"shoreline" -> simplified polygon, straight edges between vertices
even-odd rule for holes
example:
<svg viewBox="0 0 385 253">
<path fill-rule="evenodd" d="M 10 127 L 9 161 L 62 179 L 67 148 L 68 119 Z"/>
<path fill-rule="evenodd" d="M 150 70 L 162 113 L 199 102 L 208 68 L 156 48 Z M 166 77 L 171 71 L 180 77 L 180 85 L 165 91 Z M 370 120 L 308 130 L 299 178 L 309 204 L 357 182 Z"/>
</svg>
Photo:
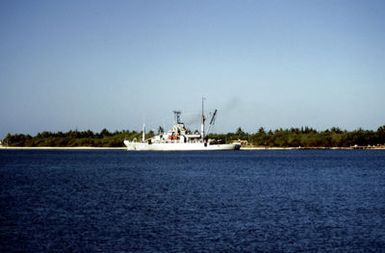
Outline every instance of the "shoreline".
<svg viewBox="0 0 385 253">
<path fill-rule="evenodd" d="M 385 150 L 385 146 L 363 146 L 341 147 L 265 147 L 245 146 L 247 147 L 241 147 L 240 151 L 241 150 L 274 150 Z M 4 150 L 8 149 L 15 150 L 126 150 L 126 147 L 91 147 L 87 146 L 73 147 L 10 147 L 0 146 L 0 150 Z"/>
<path fill-rule="evenodd" d="M 16 149 L 35 150 L 124 150 L 127 148 L 123 147 L 90 147 L 86 146 L 74 147 L 7 147 L 1 146 L 0 149 Z"/>
<path fill-rule="evenodd" d="M 385 146 L 362 146 L 342 147 L 255 147 L 252 146 L 248 147 L 241 147 L 241 150 L 385 150 Z"/>
</svg>

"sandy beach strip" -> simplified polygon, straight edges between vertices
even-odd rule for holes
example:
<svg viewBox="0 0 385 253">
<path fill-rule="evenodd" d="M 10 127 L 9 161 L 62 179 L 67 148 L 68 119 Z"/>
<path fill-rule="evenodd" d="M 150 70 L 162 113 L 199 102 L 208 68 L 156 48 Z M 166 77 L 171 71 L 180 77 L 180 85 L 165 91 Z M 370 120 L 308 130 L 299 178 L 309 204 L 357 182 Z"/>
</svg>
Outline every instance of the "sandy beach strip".
<svg viewBox="0 0 385 253">
<path fill-rule="evenodd" d="M 241 147 L 241 150 L 385 150 L 385 146 L 364 146 L 354 147 L 356 146 L 348 147 L 256 147 L 249 146 L 245 147 Z"/>
<path fill-rule="evenodd" d="M 90 147 L 86 146 L 76 147 L 6 147 L 2 146 L 0 149 L 12 149 L 35 150 L 124 150 L 127 148 L 123 147 Z"/>
<path fill-rule="evenodd" d="M 298 147 L 261 147 L 245 146 L 240 148 L 243 150 L 298 150 L 363 150 L 361 149 L 368 150 L 385 150 L 385 146 L 355 147 Z M 12 147 L 0 146 L 0 150 L 10 149 L 15 150 L 126 150 L 126 147 L 91 147 L 87 146 L 73 147 Z"/>
</svg>

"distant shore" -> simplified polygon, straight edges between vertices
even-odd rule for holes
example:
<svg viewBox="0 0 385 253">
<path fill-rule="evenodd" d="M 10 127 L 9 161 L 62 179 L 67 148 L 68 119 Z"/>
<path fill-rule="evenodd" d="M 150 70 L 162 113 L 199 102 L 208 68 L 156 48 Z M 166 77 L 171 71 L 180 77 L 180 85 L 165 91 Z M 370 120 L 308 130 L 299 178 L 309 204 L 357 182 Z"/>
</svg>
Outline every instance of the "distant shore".
<svg viewBox="0 0 385 253">
<path fill-rule="evenodd" d="M 380 145 L 382 146 L 361 146 L 341 147 L 261 147 L 249 146 L 241 147 L 242 150 L 385 150 L 385 145 Z"/>
<path fill-rule="evenodd" d="M 31 150 L 35 149 L 44 150 L 124 150 L 127 148 L 123 147 L 90 147 L 86 146 L 76 147 L 10 147 L 0 146 L 0 149 L 27 149 Z"/>
<path fill-rule="evenodd" d="M 252 133 L 245 132 L 240 128 L 233 132 L 218 134 L 209 134 L 208 138 L 218 143 L 240 143 L 243 149 L 253 149 L 257 150 L 264 149 L 348 149 L 384 149 L 385 143 L 385 125 L 378 128 L 376 131 L 359 129 L 350 131 L 333 128 L 320 131 L 307 127 L 284 129 L 266 130 L 262 127 Z M 123 147 L 123 140 L 142 140 L 142 132 L 131 131 L 127 130 L 111 132 L 104 128 L 101 132 L 71 130 L 64 132 L 56 132 L 44 131 L 32 136 L 28 134 L 7 134 L 3 140 L 0 140 L 0 146 L 25 147 L 47 147 L 46 149 L 59 146 L 59 149 L 69 149 L 92 149 L 102 147 Z M 150 131 L 146 135 L 147 139 L 156 136 L 155 131 Z M 162 128 L 157 131 L 160 133 L 164 132 Z"/>
<path fill-rule="evenodd" d="M 341 147 L 273 147 L 253 146 L 247 146 L 241 147 L 241 150 L 385 150 L 385 146 L 363 146 Z M 73 147 L 17 147 L 11 146 L 13 147 L 0 146 L 0 149 L 7 149 L 40 150 L 125 150 L 127 147 L 91 147 L 87 146 Z"/>
</svg>

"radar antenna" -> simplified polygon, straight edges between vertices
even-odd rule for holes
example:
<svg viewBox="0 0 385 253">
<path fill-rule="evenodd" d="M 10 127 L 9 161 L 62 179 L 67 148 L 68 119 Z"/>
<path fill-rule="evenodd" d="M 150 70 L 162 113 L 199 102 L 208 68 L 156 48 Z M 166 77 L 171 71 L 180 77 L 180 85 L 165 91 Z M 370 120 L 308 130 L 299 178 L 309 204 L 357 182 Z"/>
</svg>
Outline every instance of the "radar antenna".
<svg viewBox="0 0 385 253">
<path fill-rule="evenodd" d="M 175 120 L 177 124 L 181 124 L 182 123 L 180 119 L 181 111 L 172 111 L 174 112 Z"/>
</svg>

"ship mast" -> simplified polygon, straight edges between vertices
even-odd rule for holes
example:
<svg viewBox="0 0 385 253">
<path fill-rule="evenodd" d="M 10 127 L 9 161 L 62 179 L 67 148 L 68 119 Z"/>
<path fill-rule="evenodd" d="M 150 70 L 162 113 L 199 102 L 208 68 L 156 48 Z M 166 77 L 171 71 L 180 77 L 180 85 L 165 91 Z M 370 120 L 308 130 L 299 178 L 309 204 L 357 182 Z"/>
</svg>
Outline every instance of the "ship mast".
<svg viewBox="0 0 385 253">
<path fill-rule="evenodd" d="M 205 98 L 203 96 L 202 98 L 202 106 L 201 121 L 201 135 L 202 141 L 204 141 L 205 135 L 205 123 L 204 108 L 204 102 Z"/>
<path fill-rule="evenodd" d="M 145 140 L 145 125 L 143 122 L 142 136 L 142 141 L 144 144 Z"/>
</svg>

